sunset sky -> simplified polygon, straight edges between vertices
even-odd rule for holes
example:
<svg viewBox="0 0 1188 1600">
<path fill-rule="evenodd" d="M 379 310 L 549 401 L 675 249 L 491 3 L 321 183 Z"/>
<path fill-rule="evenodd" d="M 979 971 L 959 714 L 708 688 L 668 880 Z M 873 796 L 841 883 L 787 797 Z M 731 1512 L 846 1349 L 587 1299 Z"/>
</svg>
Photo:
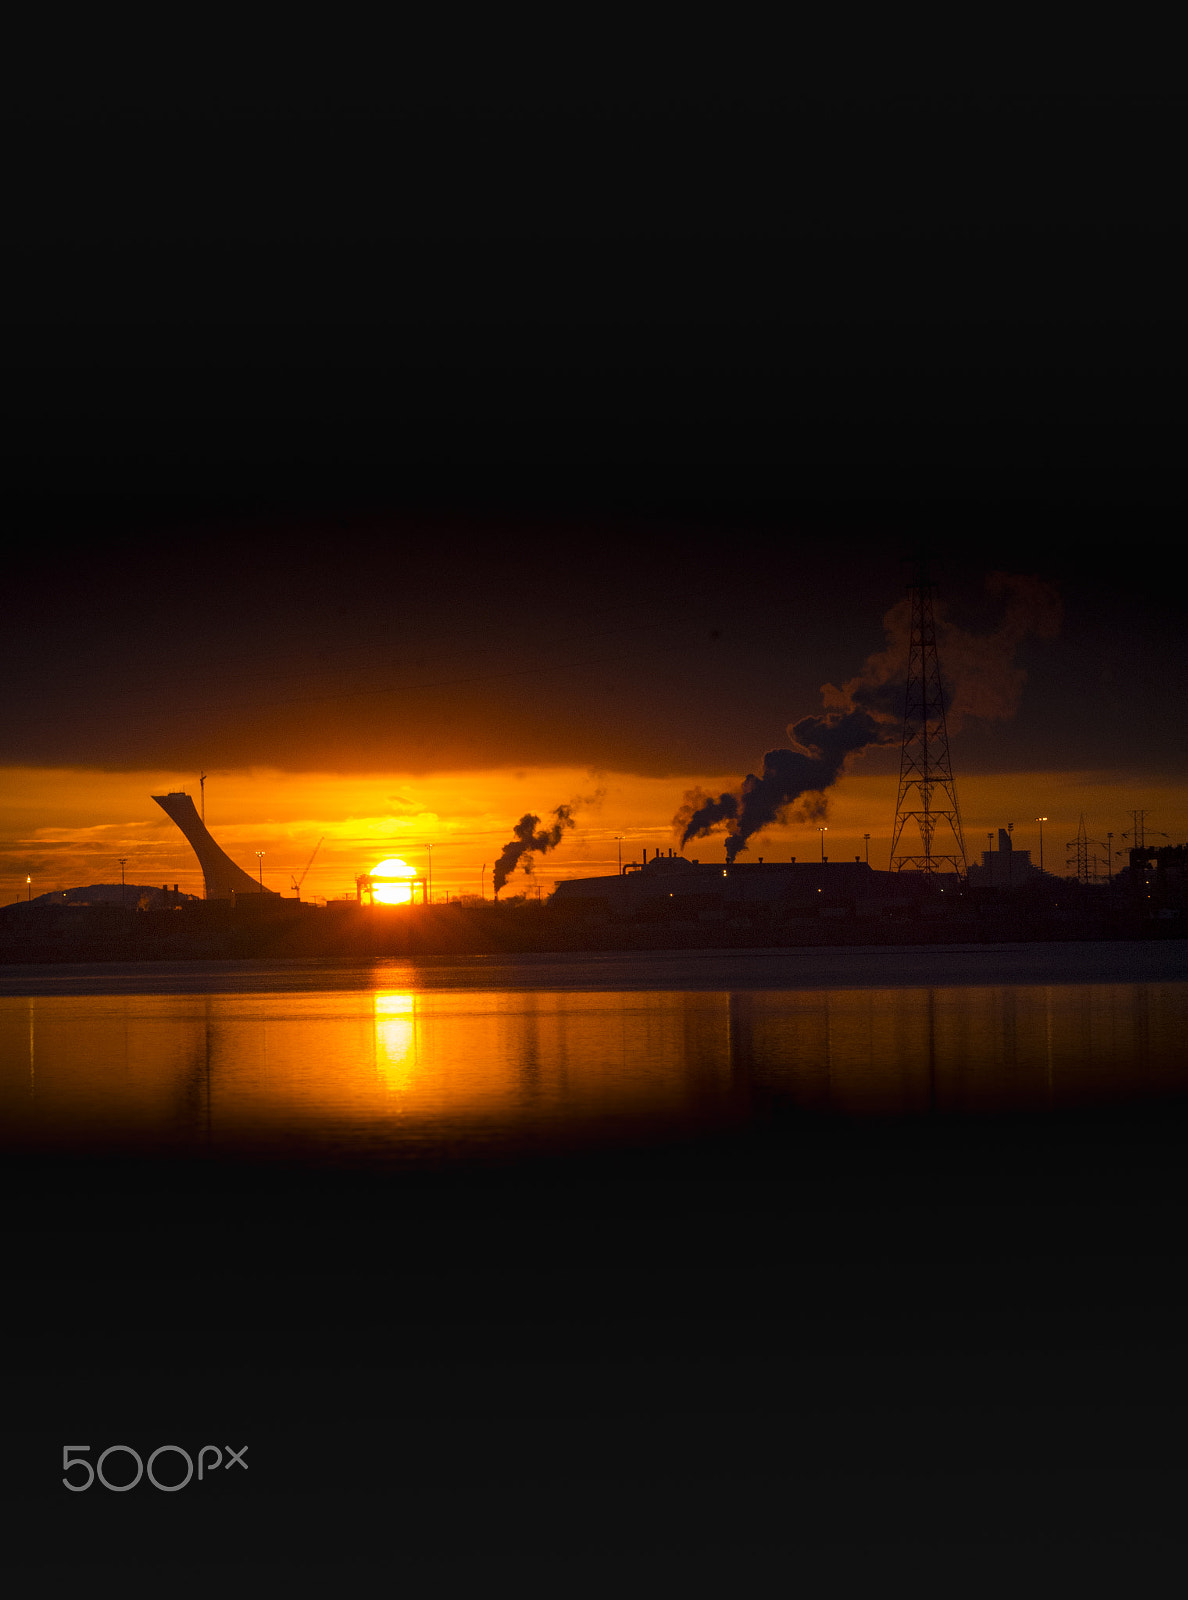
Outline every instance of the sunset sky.
<svg viewBox="0 0 1188 1600">
<path fill-rule="evenodd" d="M 432 862 L 436 895 L 478 892 L 518 817 L 576 803 L 574 829 L 538 864 L 534 883 L 600 871 L 677 842 L 672 822 L 688 791 L 729 789 L 880 651 L 919 540 L 930 541 L 958 691 L 974 709 L 960 719 L 951 748 L 971 853 L 1001 824 L 1038 858 L 1037 815 L 1045 814 L 1045 865 L 1059 869 L 1082 810 L 1092 837 L 1129 830 L 1135 806 L 1175 842 L 1188 837 L 1183 541 L 1181 235 L 1165 200 L 1171 110 L 1159 100 L 822 98 L 772 109 L 680 107 L 669 116 L 418 111 L 356 119 L 44 117 L 11 124 L 16 251 L 3 313 L 8 521 L 0 726 L 0 900 L 119 877 L 200 890 L 196 861 L 151 794 L 206 781 L 208 825 L 235 860 L 284 893 L 324 836 L 302 894 L 339 895 L 383 855 Z M 857 758 L 828 796 L 828 854 L 887 866 L 898 751 L 882 747 Z M 1005 571 L 1048 597 L 1047 622 L 1011 630 L 988 578 Z M 753 842 L 749 859 L 818 856 L 817 823 L 791 821 Z M 686 853 L 721 860 L 720 834 Z M 977 700 L 997 672 L 1010 692 Z"/>
<path fill-rule="evenodd" d="M 202 888 L 193 852 L 150 795 L 183 787 L 200 800 L 199 771 L 205 771 L 207 821 L 224 848 L 253 874 L 263 849 L 265 883 L 287 893 L 321 839 L 303 895 L 349 893 L 355 876 L 394 851 L 433 868 L 435 894 L 491 892 L 491 868 L 519 816 L 575 803 L 576 826 L 535 868 L 544 894 L 557 878 L 616 870 L 620 842 L 624 861 L 676 844 L 673 819 L 688 791 L 728 789 L 787 738 L 788 723 L 823 709 L 822 685 L 844 685 L 884 643 L 884 617 L 904 593 L 894 534 L 883 551 L 872 538 L 764 534 L 759 579 L 747 569 L 718 578 L 706 535 L 691 564 L 670 552 L 674 531 L 545 527 L 526 519 L 519 533 L 528 549 L 588 549 L 591 570 L 577 582 L 571 559 L 528 575 L 504 604 L 487 604 L 512 534 L 409 526 L 384 539 L 373 528 L 317 532 L 318 552 L 272 537 L 268 605 L 220 613 L 220 593 L 242 593 L 238 530 L 187 531 L 185 548 L 202 551 L 209 570 L 173 585 L 163 605 L 149 541 L 105 576 L 113 545 L 61 577 L 51 609 L 15 630 L 2 817 L 5 900 L 19 897 L 30 874 L 36 891 L 118 879 L 117 857 L 128 857 L 128 881 Z M 1178 602 L 1117 586 L 1112 597 L 1048 559 L 1031 578 L 1053 608 L 998 642 L 967 666 L 962 652 L 1001 633 L 1007 603 L 987 593 L 978 563 L 953 559 L 940 589 L 942 654 L 954 689 L 952 751 L 970 852 L 985 848 L 985 832 L 1013 821 L 1017 846 L 1038 852 L 1037 815 L 1045 815 L 1045 865 L 1059 869 L 1082 810 L 1093 838 L 1130 829 L 1132 808 L 1146 807 L 1151 828 L 1178 840 L 1188 832 L 1188 776 L 1174 705 L 1188 691 L 1178 639 Z M 828 795 L 827 854 L 838 860 L 869 852 L 872 865 L 887 867 L 899 752 L 893 745 L 860 754 Z M 792 820 L 755 841 L 749 858 L 818 858 L 818 822 Z M 718 834 L 687 847 L 696 859 L 722 859 Z M 1007 700 L 976 700 L 1000 669 Z M 970 696 L 993 716 L 962 710 Z"/>
</svg>

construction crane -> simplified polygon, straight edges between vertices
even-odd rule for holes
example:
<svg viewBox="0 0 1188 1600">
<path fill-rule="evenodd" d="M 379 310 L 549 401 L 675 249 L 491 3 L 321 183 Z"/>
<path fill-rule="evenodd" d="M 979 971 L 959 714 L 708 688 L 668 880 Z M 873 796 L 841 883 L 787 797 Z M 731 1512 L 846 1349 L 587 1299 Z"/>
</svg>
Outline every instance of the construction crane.
<svg viewBox="0 0 1188 1600">
<path fill-rule="evenodd" d="M 326 836 L 322 836 L 315 847 L 299 878 L 291 876 L 291 884 L 294 891 L 299 894 L 300 888 L 325 837 Z"/>
</svg>

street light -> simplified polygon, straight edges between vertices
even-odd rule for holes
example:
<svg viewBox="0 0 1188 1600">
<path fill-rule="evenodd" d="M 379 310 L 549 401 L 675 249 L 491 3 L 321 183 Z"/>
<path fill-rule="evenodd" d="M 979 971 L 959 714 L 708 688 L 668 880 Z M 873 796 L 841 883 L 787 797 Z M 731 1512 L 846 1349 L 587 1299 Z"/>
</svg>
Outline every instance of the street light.
<svg viewBox="0 0 1188 1600">
<path fill-rule="evenodd" d="M 1034 819 L 1039 823 L 1040 833 L 1040 870 L 1043 871 L 1043 823 L 1050 819 L 1046 816 L 1042 816 Z"/>
<path fill-rule="evenodd" d="M 624 836 L 620 835 L 614 835 L 617 844 L 618 866 L 619 875 L 622 875 L 622 861 L 621 846 Z"/>
<path fill-rule="evenodd" d="M 481 871 L 480 888 L 480 898 L 485 900 L 485 873 L 487 864 L 483 863 Z"/>
<path fill-rule="evenodd" d="M 126 909 L 125 880 L 125 869 L 127 858 L 117 858 L 121 869 L 121 909 Z"/>
<path fill-rule="evenodd" d="M 27 875 L 27 899 L 31 904 L 31 875 Z"/>
<path fill-rule="evenodd" d="M 262 893 L 262 859 L 265 853 L 264 851 L 259 850 L 255 852 L 258 859 L 259 865 L 259 874 L 260 890 Z"/>
<path fill-rule="evenodd" d="M 818 830 L 821 837 L 821 859 L 824 863 L 826 859 L 824 849 L 824 833 L 828 830 L 826 826 L 819 826 Z"/>
<path fill-rule="evenodd" d="M 871 836 L 868 832 L 863 835 L 864 842 L 865 860 L 867 866 L 869 863 L 869 843 Z"/>
</svg>

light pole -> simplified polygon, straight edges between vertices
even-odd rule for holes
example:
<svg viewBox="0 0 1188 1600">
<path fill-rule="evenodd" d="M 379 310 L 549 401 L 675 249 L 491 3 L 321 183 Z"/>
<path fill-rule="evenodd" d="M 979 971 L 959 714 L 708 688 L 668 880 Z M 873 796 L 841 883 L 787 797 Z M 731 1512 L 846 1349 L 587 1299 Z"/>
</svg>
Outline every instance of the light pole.
<svg viewBox="0 0 1188 1600">
<path fill-rule="evenodd" d="M 1034 819 L 1039 823 L 1040 837 L 1040 870 L 1043 871 L 1043 823 L 1048 820 L 1048 816 L 1041 816 Z"/>
<path fill-rule="evenodd" d="M 125 880 L 125 869 L 127 858 L 118 858 L 119 864 L 121 868 L 121 909 L 126 909 Z"/>
<path fill-rule="evenodd" d="M 259 850 L 255 852 L 258 859 L 259 865 L 259 874 L 260 892 L 262 892 L 262 859 L 265 853 L 264 851 Z"/>
<path fill-rule="evenodd" d="M 865 863 L 869 866 L 869 842 L 871 837 L 869 833 L 865 833 L 863 836 L 864 841 Z"/>
<path fill-rule="evenodd" d="M 27 875 L 27 901 L 31 904 L 31 875 Z"/>
<path fill-rule="evenodd" d="M 821 859 L 822 863 L 826 860 L 824 848 L 824 833 L 829 830 L 824 826 L 820 826 L 818 829 L 820 836 Z"/>
<path fill-rule="evenodd" d="M 617 846 L 618 868 L 619 875 L 622 875 L 622 859 L 621 846 L 624 836 L 620 835 L 615 836 Z"/>
<path fill-rule="evenodd" d="M 486 863 L 484 863 L 482 867 L 480 883 L 480 898 L 485 900 L 485 879 Z"/>
</svg>

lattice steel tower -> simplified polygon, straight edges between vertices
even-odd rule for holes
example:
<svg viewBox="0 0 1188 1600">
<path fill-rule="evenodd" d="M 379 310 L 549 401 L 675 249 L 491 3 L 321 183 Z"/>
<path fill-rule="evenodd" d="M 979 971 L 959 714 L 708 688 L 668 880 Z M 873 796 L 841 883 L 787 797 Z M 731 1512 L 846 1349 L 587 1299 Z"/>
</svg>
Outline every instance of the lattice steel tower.
<svg viewBox="0 0 1188 1600">
<path fill-rule="evenodd" d="M 925 873 L 956 872 L 963 880 L 967 874 L 967 860 L 949 752 L 943 689 L 938 660 L 931 582 L 923 565 L 916 581 L 909 589 L 912 605 L 911 628 L 898 795 L 891 850 L 891 870 L 917 870 Z M 913 853 L 908 842 L 901 842 L 904 829 L 909 822 L 919 827 L 921 848 Z"/>
<path fill-rule="evenodd" d="M 1086 884 L 1096 881 L 1098 862 L 1097 852 L 1100 847 L 1095 842 L 1088 840 L 1084 814 L 1081 812 L 1076 840 L 1068 842 L 1066 849 L 1066 876 Z"/>
</svg>

